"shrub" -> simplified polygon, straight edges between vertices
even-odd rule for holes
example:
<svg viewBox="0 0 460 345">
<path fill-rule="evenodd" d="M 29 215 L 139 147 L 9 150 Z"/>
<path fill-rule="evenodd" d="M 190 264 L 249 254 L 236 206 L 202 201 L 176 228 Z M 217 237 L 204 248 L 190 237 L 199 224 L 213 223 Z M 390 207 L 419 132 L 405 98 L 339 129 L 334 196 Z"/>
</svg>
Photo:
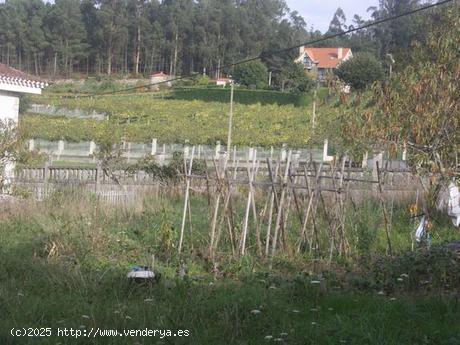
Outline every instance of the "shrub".
<svg viewBox="0 0 460 345">
<path fill-rule="evenodd" d="M 239 84 L 244 85 L 248 87 L 254 88 L 263 88 L 267 84 L 268 76 L 268 71 L 266 66 L 262 63 L 258 61 L 253 61 L 246 63 L 235 66 L 233 73 L 233 79 Z"/>
<path fill-rule="evenodd" d="M 384 70 L 381 63 L 371 54 L 361 53 L 353 57 L 353 58 L 342 63 L 334 72 L 341 80 L 356 90 L 362 90 L 369 86 L 376 81 L 383 80 L 384 76 Z"/>
</svg>

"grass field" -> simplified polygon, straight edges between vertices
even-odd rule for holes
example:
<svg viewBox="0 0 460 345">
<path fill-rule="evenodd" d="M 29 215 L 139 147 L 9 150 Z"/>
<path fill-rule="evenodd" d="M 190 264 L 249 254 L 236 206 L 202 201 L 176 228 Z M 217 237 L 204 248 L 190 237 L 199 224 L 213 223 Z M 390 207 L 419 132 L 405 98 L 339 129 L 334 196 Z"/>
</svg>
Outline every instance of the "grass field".
<svg viewBox="0 0 460 345">
<path fill-rule="evenodd" d="M 168 99 L 158 95 L 144 94 L 113 95 L 90 98 L 63 97 L 56 94 L 46 94 L 36 98 L 32 101 L 72 109 L 93 110 L 110 115 L 108 121 L 83 120 L 30 115 L 22 116 L 21 127 L 29 137 L 57 140 L 79 141 L 96 139 L 103 133 L 108 131 L 116 138 L 123 137 L 132 142 L 149 142 L 153 137 L 164 143 L 182 143 L 188 140 L 191 144 L 215 144 L 218 140 L 225 144 L 227 137 L 229 104 L 196 100 L 180 100 Z M 305 147 L 310 137 L 310 121 L 311 111 L 310 107 L 296 107 L 292 105 L 276 105 L 255 103 L 257 104 L 235 104 L 233 128 L 233 145 L 279 146 L 286 143 L 293 147 Z M 325 107 L 324 113 L 330 111 L 329 107 Z"/>
<path fill-rule="evenodd" d="M 245 258 L 233 258 L 222 252 L 218 256 L 220 274 L 213 272 L 213 266 L 206 254 L 208 225 L 206 200 L 193 197 L 195 239 L 193 252 L 188 244 L 183 258 L 188 268 L 188 276 L 182 280 L 176 276 L 179 260 L 176 247 L 182 200 L 172 197 L 149 200 L 135 209 L 106 209 L 91 198 L 58 193 L 43 203 L 23 202 L 20 207 L 3 211 L 0 223 L 0 344 L 272 344 L 460 344 L 460 311 L 458 289 L 460 282 L 460 269 L 457 261 L 439 251 L 406 254 L 410 247 L 403 207 L 394 215 L 395 258 L 384 258 L 379 236 L 373 245 L 356 251 L 355 259 L 343 261 L 337 258 L 331 266 L 305 255 L 276 257 L 273 270 L 268 270 L 266 262 L 250 251 Z M 89 331 L 93 328 L 125 330 L 158 329 L 189 330 L 189 337 L 129 337 L 65 338 L 56 336 L 58 326 Z M 156 269 L 162 273 L 161 283 L 151 286 L 131 284 L 124 278 L 131 265 L 148 263 L 152 253 L 156 253 Z M 13 338 L 9 333 L 12 327 L 51 327 L 55 335 L 50 338 Z M 435 227 L 435 243 L 441 243 L 456 236 L 453 229 L 444 223 Z M 381 226 L 364 207 L 361 216 L 369 227 Z"/>
</svg>

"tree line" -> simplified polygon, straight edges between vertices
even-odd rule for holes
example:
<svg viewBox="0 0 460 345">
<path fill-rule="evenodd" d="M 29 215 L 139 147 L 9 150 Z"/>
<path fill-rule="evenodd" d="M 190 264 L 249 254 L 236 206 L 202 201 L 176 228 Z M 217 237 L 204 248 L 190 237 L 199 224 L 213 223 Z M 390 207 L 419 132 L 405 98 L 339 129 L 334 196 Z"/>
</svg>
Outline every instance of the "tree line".
<svg viewBox="0 0 460 345">
<path fill-rule="evenodd" d="M 71 76 L 75 74 L 142 74 L 146 75 L 156 71 L 163 71 L 175 75 L 193 72 L 208 73 L 210 77 L 220 77 L 219 68 L 244 58 L 262 54 L 264 63 L 270 71 L 279 72 L 287 61 L 292 61 L 298 52 L 294 50 L 277 57 L 269 52 L 321 37 L 322 33 L 309 26 L 298 12 L 290 10 L 284 0 L 59 0 L 52 1 L 36 0 L 0 0 L 0 62 L 37 75 L 56 76 Z M 355 52 L 368 51 L 383 59 L 387 53 L 404 55 L 412 40 L 424 35 L 426 24 L 423 16 L 403 19 L 384 26 L 367 29 L 354 34 L 321 43 L 320 45 L 351 47 Z M 399 13 L 421 6 L 421 0 L 380 0 L 380 6 L 370 9 L 372 20 Z M 342 10 L 338 9 L 326 34 L 343 31 L 350 27 Z M 355 14 L 352 25 L 362 25 L 367 22 Z"/>
</svg>

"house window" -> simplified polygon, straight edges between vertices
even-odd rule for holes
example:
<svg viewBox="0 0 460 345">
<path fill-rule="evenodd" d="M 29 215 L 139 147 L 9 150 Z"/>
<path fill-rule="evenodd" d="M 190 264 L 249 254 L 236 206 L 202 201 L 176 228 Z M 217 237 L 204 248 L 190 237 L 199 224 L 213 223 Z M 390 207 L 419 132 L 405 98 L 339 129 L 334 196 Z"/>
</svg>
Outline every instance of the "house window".
<svg viewBox="0 0 460 345">
<path fill-rule="evenodd" d="M 312 60 L 307 56 L 305 56 L 304 59 L 304 64 L 307 69 L 312 69 L 313 65 Z"/>
</svg>

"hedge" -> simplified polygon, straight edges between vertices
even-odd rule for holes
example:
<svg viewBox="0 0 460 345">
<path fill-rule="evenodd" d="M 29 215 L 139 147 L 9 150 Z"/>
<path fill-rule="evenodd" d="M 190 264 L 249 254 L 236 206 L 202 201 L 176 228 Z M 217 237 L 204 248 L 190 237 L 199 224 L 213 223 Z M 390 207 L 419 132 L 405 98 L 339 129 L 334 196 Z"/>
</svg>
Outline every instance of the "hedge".
<svg viewBox="0 0 460 345">
<path fill-rule="evenodd" d="M 268 104 L 303 106 L 309 105 L 312 97 L 311 94 L 301 94 L 285 93 L 276 91 L 260 90 L 234 89 L 234 102 L 244 104 L 254 104 L 259 103 L 263 105 Z M 230 100 L 230 88 L 206 88 L 185 87 L 181 88 L 175 88 L 170 95 L 169 98 L 177 100 L 199 100 L 207 102 L 215 102 L 228 103 Z"/>
</svg>

